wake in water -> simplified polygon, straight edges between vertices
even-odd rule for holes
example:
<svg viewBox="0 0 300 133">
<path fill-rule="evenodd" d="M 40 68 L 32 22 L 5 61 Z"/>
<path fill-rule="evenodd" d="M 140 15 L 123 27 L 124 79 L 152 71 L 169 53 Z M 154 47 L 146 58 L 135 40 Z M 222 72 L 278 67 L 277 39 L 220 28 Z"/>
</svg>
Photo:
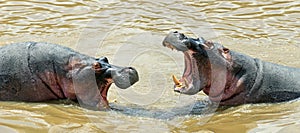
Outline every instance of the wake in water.
<svg viewBox="0 0 300 133">
<path fill-rule="evenodd" d="M 131 105 L 120 105 L 112 103 L 111 105 L 110 105 L 113 111 L 127 115 L 132 116 L 139 117 L 143 117 L 154 118 L 164 120 L 171 120 L 178 117 L 182 117 L 186 116 L 197 115 L 203 116 L 211 114 L 215 112 L 215 111 L 218 107 L 218 105 L 209 101 L 205 100 L 199 100 L 187 105 L 172 107 L 150 108 L 145 106 Z M 180 100 L 180 95 L 179 97 L 179 102 Z"/>
</svg>

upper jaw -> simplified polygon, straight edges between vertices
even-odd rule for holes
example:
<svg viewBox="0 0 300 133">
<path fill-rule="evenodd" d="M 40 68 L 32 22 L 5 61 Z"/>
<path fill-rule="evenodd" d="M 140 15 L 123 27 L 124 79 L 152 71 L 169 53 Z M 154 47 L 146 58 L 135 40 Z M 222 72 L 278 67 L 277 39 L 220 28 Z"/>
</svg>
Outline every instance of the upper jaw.
<svg viewBox="0 0 300 133">
<path fill-rule="evenodd" d="M 188 40 L 188 39 L 184 34 L 180 33 L 179 34 L 176 30 L 175 32 L 171 32 L 167 35 L 163 41 L 163 46 L 167 47 L 173 49 L 171 50 L 175 49 L 179 51 L 183 51 L 183 52 L 188 50 L 188 46 L 187 48 L 186 43 Z"/>
</svg>

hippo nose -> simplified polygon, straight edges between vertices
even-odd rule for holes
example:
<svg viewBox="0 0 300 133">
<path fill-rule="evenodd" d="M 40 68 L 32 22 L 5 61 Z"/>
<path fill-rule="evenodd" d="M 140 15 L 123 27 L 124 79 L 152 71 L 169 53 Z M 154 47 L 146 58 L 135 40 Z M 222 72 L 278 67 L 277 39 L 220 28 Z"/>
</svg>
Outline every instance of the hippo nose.
<svg viewBox="0 0 300 133">
<path fill-rule="evenodd" d="M 173 33 L 178 33 L 178 31 L 174 31 Z"/>
<path fill-rule="evenodd" d="M 114 80 L 115 85 L 122 89 L 125 89 L 129 87 L 138 81 L 139 79 L 138 73 L 135 68 L 131 67 L 123 67 L 125 68 L 119 67 L 118 69 L 120 70 L 115 70 L 112 74 L 113 82 Z"/>
<path fill-rule="evenodd" d="M 125 68 L 129 69 L 133 71 L 136 71 L 136 69 L 132 67 L 127 67 Z"/>
</svg>

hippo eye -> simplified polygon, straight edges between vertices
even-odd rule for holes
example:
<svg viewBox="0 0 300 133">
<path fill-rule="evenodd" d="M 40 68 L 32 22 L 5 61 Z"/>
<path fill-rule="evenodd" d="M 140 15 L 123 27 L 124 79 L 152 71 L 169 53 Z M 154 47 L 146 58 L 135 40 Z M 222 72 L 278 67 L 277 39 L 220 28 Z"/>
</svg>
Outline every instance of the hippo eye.
<svg viewBox="0 0 300 133">
<path fill-rule="evenodd" d="M 192 44 L 190 42 L 186 42 L 185 44 L 188 49 L 191 49 L 192 48 Z"/>
</svg>

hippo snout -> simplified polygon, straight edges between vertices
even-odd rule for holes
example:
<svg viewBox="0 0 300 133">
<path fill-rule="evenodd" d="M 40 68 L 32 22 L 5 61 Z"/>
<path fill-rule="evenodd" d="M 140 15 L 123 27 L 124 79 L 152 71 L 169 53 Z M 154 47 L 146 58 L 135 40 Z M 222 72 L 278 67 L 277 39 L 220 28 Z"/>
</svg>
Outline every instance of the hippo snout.
<svg viewBox="0 0 300 133">
<path fill-rule="evenodd" d="M 139 79 L 138 73 L 135 68 L 131 67 L 125 67 L 123 68 L 118 68 L 117 70 L 113 71 L 112 72 L 112 78 L 116 86 L 122 89 L 125 89 L 129 87 L 138 81 Z"/>
</svg>

